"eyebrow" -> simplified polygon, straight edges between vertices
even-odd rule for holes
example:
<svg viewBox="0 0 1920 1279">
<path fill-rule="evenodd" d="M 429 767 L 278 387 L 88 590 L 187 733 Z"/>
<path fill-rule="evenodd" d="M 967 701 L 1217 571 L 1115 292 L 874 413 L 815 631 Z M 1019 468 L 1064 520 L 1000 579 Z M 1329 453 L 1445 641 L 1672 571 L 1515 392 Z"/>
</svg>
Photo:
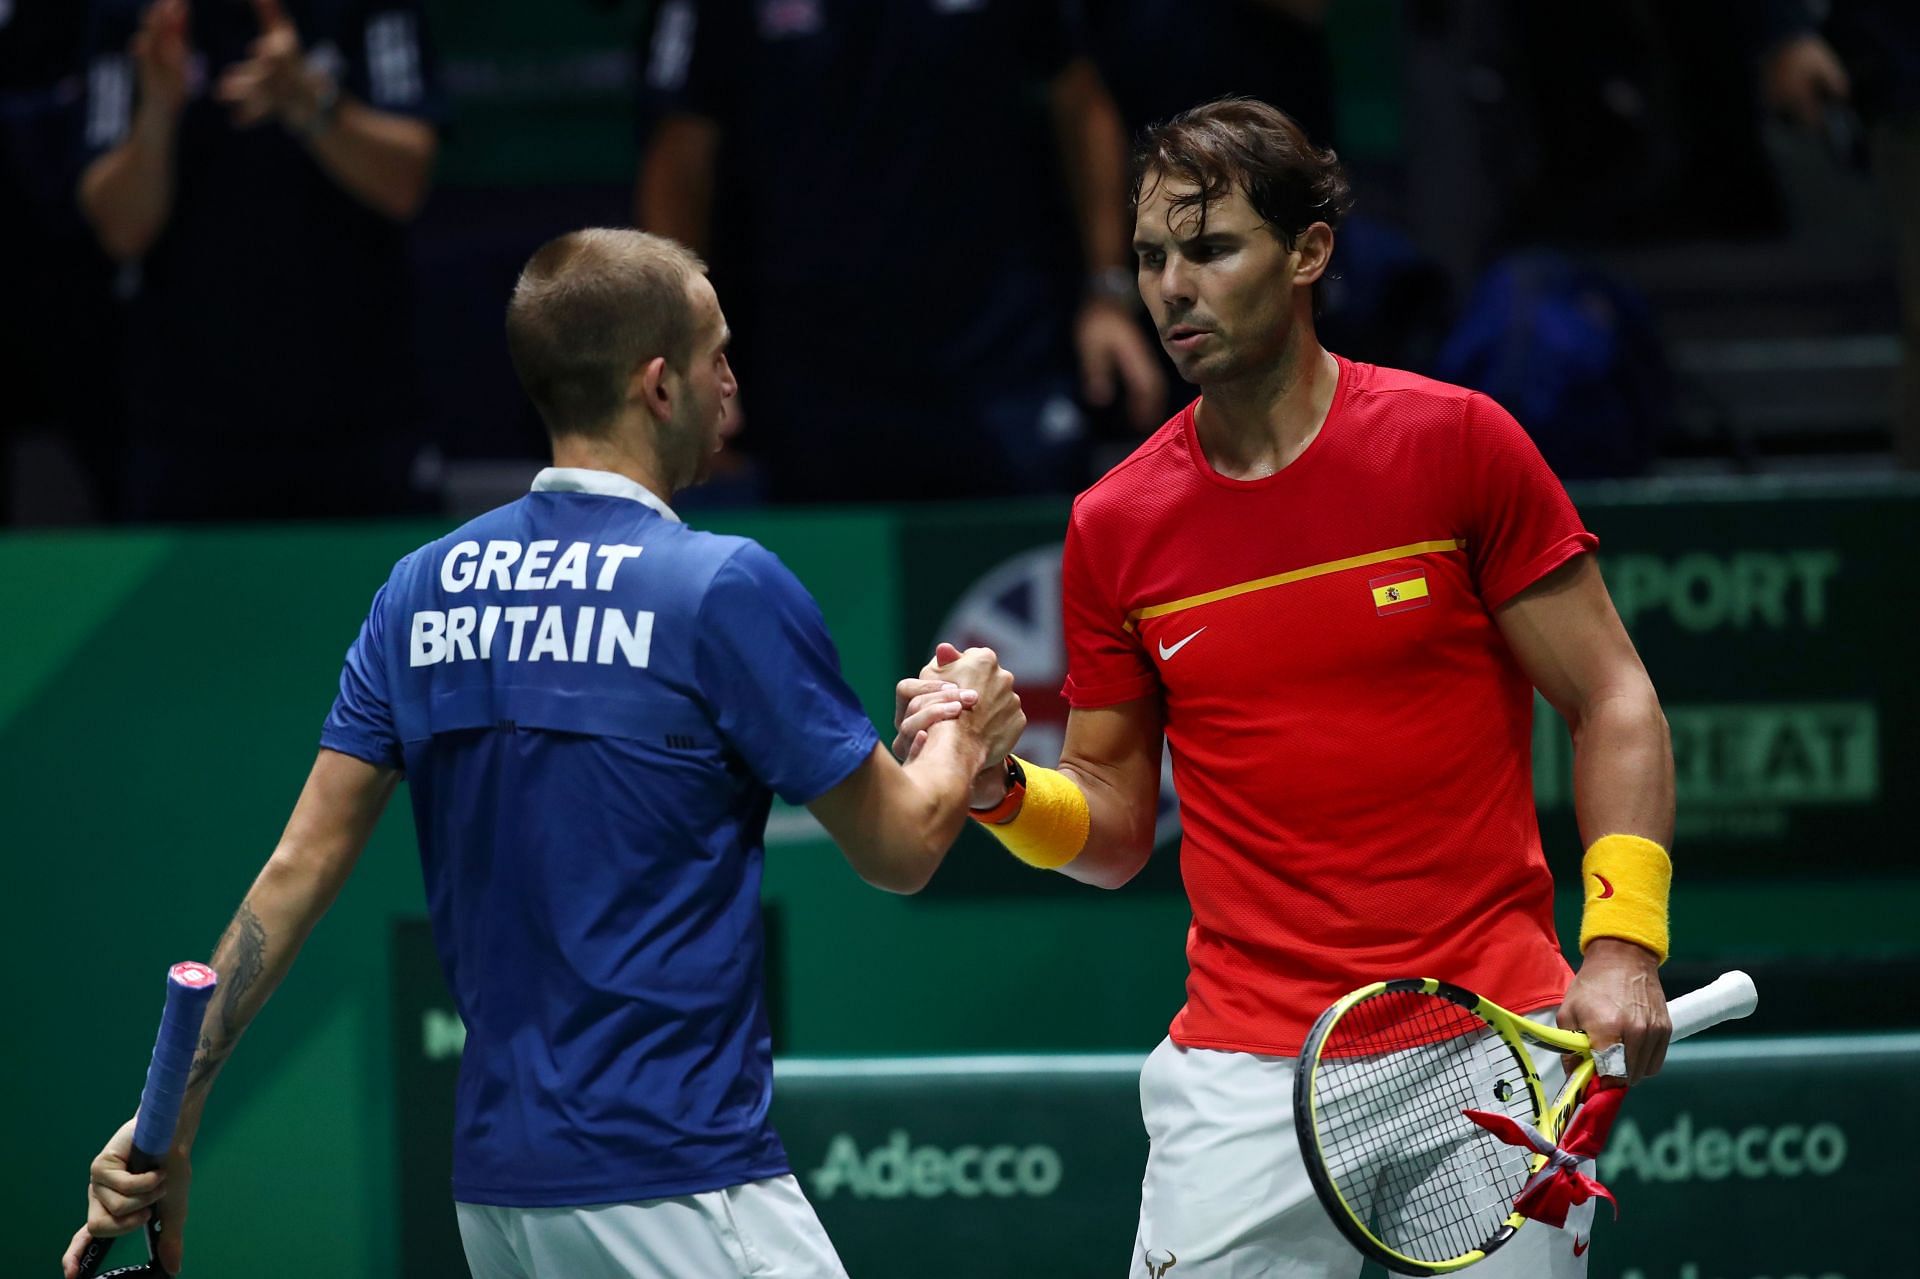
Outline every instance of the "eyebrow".
<svg viewBox="0 0 1920 1279">
<path fill-rule="evenodd" d="M 1188 238 L 1173 237 L 1172 242 L 1180 247 L 1195 246 L 1220 247 L 1240 242 L 1244 236 L 1244 232 L 1223 230 L 1219 231 L 1210 230 L 1200 235 Z M 1152 248 L 1159 247 L 1164 241 L 1157 239 L 1135 238 L 1132 247 L 1136 253 Z"/>
</svg>

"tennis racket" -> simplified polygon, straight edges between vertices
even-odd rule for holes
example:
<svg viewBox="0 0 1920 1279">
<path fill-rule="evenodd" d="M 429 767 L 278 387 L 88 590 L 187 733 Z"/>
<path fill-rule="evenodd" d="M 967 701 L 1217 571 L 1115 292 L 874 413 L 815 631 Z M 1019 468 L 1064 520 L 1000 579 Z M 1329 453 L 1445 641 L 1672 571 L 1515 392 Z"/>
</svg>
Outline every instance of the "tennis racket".
<svg viewBox="0 0 1920 1279">
<path fill-rule="evenodd" d="M 163 1014 L 139 1106 L 127 1169 L 136 1174 L 150 1171 L 163 1163 L 173 1140 L 207 1005 L 218 983 L 214 969 L 197 962 L 181 962 L 169 968 Z M 118 1268 L 99 1277 L 105 1279 L 115 1276 L 166 1276 L 158 1261 L 159 1214 L 156 1208 L 147 1224 L 148 1259 L 145 1263 Z M 93 1238 L 79 1257 L 79 1279 L 92 1279 L 113 1244 L 113 1238 Z"/>
<path fill-rule="evenodd" d="M 1493 1253 L 1528 1220 L 1514 1209 L 1514 1199 L 1547 1157 L 1504 1143 L 1462 1115 L 1467 1108 L 1503 1114 L 1556 1142 L 1597 1072 L 1588 1036 L 1530 1021 L 1462 988 L 1431 979 L 1413 978 L 1372 983 L 1345 996 L 1316 1019 L 1303 1048 L 1294 1089 L 1295 1120 L 1304 1160 L 1317 1195 L 1339 1228 L 1361 1253 L 1400 1274 L 1435 1275 L 1461 1269 Z M 1674 1041 L 1752 1012 L 1758 998 L 1747 974 L 1731 972 L 1669 1004 Z M 1579 1058 L 1563 1089 L 1548 1099 L 1527 1046 L 1529 1042 Z M 1598 1074 L 1625 1076 L 1625 1048 L 1614 1044 L 1601 1053 Z"/>
</svg>

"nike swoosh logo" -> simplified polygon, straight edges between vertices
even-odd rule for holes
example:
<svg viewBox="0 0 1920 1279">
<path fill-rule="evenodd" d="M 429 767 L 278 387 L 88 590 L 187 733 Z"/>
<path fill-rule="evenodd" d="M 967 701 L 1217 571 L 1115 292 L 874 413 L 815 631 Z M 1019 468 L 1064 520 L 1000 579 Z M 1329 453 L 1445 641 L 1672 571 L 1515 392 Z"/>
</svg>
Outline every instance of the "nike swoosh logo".
<svg viewBox="0 0 1920 1279">
<path fill-rule="evenodd" d="M 1614 894 L 1614 887 L 1605 877 L 1595 872 L 1594 878 L 1600 883 L 1602 890 L 1598 898 L 1602 900 L 1609 898 Z"/>
<path fill-rule="evenodd" d="M 1590 1240 L 1576 1240 L 1573 1245 L 1572 1251 L 1574 1256 L 1578 1257 L 1583 1255 L 1590 1246 Z"/>
<path fill-rule="evenodd" d="M 1183 639 L 1170 646 L 1162 642 L 1158 645 L 1159 657 L 1164 661 L 1171 658 L 1207 628 L 1203 626 Z"/>
</svg>

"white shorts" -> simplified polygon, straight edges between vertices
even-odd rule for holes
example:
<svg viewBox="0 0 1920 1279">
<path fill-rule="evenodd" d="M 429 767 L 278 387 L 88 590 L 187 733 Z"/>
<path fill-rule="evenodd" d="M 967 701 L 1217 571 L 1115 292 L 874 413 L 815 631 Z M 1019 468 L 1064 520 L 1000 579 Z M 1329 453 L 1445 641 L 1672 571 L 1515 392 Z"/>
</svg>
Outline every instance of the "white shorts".
<svg viewBox="0 0 1920 1279">
<path fill-rule="evenodd" d="M 458 1226 L 473 1279 L 804 1279 L 847 1279 L 836 1252 L 794 1177 L 789 1175 L 686 1196 L 585 1207 L 515 1208 L 455 1203 Z"/>
<path fill-rule="evenodd" d="M 1129 1272 L 1133 1279 L 1356 1279 L 1365 1263 L 1318 1202 L 1305 1168 L 1293 1122 L 1294 1058 L 1184 1047 L 1163 1039 L 1143 1067 L 1140 1083 L 1142 1112 L 1150 1143 L 1139 1221 Z M 1471 1268 L 1472 1279 L 1585 1279 L 1590 1215 L 1578 1234 L 1530 1223 L 1485 1261 Z M 1564 1078 L 1557 1053 L 1535 1048 L 1535 1066 L 1550 1097 Z"/>
</svg>

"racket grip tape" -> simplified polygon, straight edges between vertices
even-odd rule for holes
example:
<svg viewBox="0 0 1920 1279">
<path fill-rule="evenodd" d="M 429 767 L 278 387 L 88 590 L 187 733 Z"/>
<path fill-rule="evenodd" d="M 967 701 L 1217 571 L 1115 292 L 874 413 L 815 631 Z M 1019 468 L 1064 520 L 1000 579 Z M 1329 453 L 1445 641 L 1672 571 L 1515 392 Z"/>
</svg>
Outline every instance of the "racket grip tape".
<svg viewBox="0 0 1920 1279">
<path fill-rule="evenodd" d="M 131 1172 L 147 1171 L 163 1161 L 172 1143 L 207 1006 L 217 985 L 217 974 L 204 964 L 186 962 L 173 965 L 168 974 L 166 1001 L 138 1111 L 129 1166 Z M 135 1167 L 135 1161 L 140 1159 L 145 1167 Z"/>
<path fill-rule="evenodd" d="M 136 1118 L 132 1149 L 127 1160 L 128 1171 L 136 1174 L 149 1171 L 163 1164 L 175 1134 L 204 1017 L 218 980 L 215 971 L 206 965 L 189 961 L 173 965 L 168 972 L 166 999 Z M 78 1272 L 82 1279 L 94 1275 L 114 1241 L 110 1238 L 93 1238 L 81 1255 Z M 149 1225 L 150 1244 L 155 1230 Z"/>
<path fill-rule="evenodd" d="M 1707 985 L 1676 998 L 1669 1003 L 1669 1015 L 1672 1027 L 1672 1041 L 1679 1041 L 1726 1021 L 1746 1017 L 1757 1008 L 1757 990 L 1751 977 L 1743 971 L 1732 970 Z"/>
</svg>

